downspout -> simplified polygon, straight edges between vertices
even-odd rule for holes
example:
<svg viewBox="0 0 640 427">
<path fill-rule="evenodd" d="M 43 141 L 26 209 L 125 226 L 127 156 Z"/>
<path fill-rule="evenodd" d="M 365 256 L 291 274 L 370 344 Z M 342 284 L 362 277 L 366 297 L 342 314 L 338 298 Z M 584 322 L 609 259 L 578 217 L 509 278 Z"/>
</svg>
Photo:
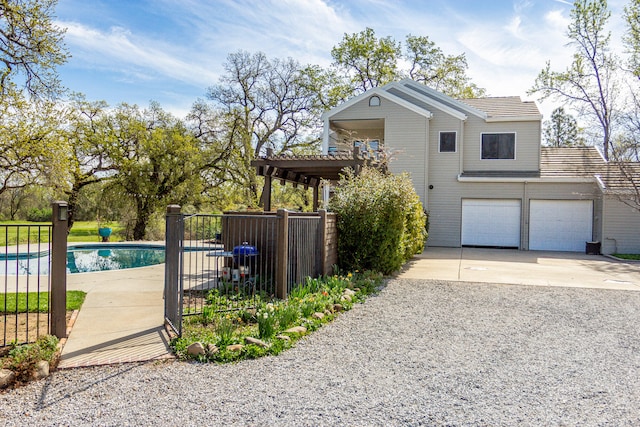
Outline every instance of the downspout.
<svg viewBox="0 0 640 427">
<path fill-rule="evenodd" d="M 521 235 L 520 250 L 528 250 L 529 246 L 529 224 L 528 220 L 529 216 L 528 190 L 528 181 L 524 181 L 523 186 L 523 200 L 521 226 Z M 525 239 L 526 241 L 526 247 L 525 244 Z"/>
<path fill-rule="evenodd" d="M 459 172 L 458 176 L 462 175 L 464 171 L 464 154 L 463 149 L 464 133 L 464 129 L 466 122 L 466 117 L 465 119 L 461 121 L 460 132 L 460 143 L 458 144 L 459 148 Z"/>
<path fill-rule="evenodd" d="M 322 155 L 328 155 L 329 139 L 329 117 L 323 117 L 324 122 L 323 123 L 322 149 Z M 330 185 L 322 185 L 322 203 L 323 209 L 327 209 L 329 200 L 330 192 Z"/>
<path fill-rule="evenodd" d="M 328 118 L 325 118 L 324 120 L 323 127 L 322 147 L 322 152 L 323 156 L 328 154 L 329 140 L 329 122 Z"/>
<path fill-rule="evenodd" d="M 424 202 L 423 209 L 428 211 L 429 201 L 429 174 L 430 170 L 429 157 L 430 159 L 429 152 L 431 146 L 430 135 L 430 119 L 425 118 L 425 134 L 426 140 L 424 161 L 425 163 L 424 190 Z"/>
</svg>

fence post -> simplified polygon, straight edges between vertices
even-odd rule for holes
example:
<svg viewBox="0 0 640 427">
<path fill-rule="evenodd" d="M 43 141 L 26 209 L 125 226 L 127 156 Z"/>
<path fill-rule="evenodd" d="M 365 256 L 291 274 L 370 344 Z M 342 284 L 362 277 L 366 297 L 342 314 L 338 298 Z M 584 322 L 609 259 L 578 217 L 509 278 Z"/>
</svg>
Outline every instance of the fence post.
<svg viewBox="0 0 640 427">
<path fill-rule="evenodd" d="M 276 298 L 285 299 L 287 296 L 287 276 L 288 254 L 288 211 L 284 209 L 278 209 L 277 214 L 277 247 L 276 270 L 275 276 L 276 294 Z"/>
<path fill-rule="evenodd" d="M 68 203 L 63 201 L 54 201 L 52 204 L 52 231 L 51 254 L 51 271 L 50 316 L 50 333 L 59 338 L 66 338 L 66 292 L 67 288 L 66 277 L 67 243 Z"/>
<path fill-rule="evenodd" d="M 164 310 L 165 321 L 169 322 L 171 327 L 180 335 L 181 333 L 181 320 L 182 311 L 180 293 L 180 261 L 182 241 L 182 221 L 181 207 L 178 205 L 168 205 L 166 211 L 165 253 L 165 263 Z"/>
</svg>

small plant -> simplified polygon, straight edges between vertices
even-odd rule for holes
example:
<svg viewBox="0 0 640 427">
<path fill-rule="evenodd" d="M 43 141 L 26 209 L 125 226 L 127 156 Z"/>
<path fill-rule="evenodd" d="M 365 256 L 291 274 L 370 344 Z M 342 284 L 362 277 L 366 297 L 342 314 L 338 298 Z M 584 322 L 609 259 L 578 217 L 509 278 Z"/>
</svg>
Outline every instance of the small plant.
<svg viewBox="0 0 640 427">
<path fill-rule="evenodd" d="M 36 343 L 17 346 L 14 346 L 9 352 L 8 356 L 2 360 L 1 367 L 15 371 L 17 381 L 28 381 L 36 365 L 39 361 L 44 360 L 51 363 L 55 357 L 58 341 L 56 337 L 49 335 L 39 337 Z"/>
<path fill-rule="evenodd" d="M 235 331 L 235 326 L 232 320 L 229 315 L 219 318 L 215 328 L 216 333 L 219 338 L 218 343 L 219 346 L 225 346 L 233 343 L 233 335 Z"/>
<path fill-rule="evenodd" d="M 278 320 L 278 324 L 281 329 L 286 329 L 292 326 L 296 323 L 299 318 L 300 314 L 299 310 L 297 306 L 293 304 L 286 303 L 277 313 Z"/>
<path fill-rule="evenodd" d="M 275 300 L 269 295 L 262 293 L 257 294 L 251 298 L 236 295 L 236 299 L 217 290 L 211 291 L 207 296 L 206 306 L 202 309 L 202 315 L 189 317 L 184 324 L 182 337 L 173 339 L 171 345 L 179 358 L 191 358 L 187 353 L 188 346 L 195 342 L 208 343 L 215 343 L 219 350 L 205 356 L 199 356 L 198 360 L 207 360 L 223 363 L 278 354 L 292 345 L 306 333 L 285 333 L 291 340 L 273 339 L 277 335 L 283 333 L 293 326 L 303 326 L 309 331 L 313 331 L 335 318 L 336 304 L 340 304 L 339 311 L 350 310 L 355 303 L 363 301 L 367 294 L 377 291 L 382 281 L 382 274 L 369 272 L 342 273 L 337 270 L 335 275 L 314 279 L 310 278 L 293 290 L 287 300 Z M 245 337 L 255 337 L 268 341 L 269 345 L 265 347 L 249 344 L 237 351 L 226 348 L 229 344 L 242 343 Z M 345 289 L 350 289 L 349 298 L 345 299 Z M 317 312 L 325 313 L 325 316 L 312 316 Z M 258 308 L 240 308 L 234 311 L 233 307 L 250 307 Z"/>
<path fill-rule="evenodd" d="M 275 334 L 276 330 L 276 323 L 277 319 L 275 313 L 274 314 L 275 309 L 273 303 L 267 303 L 257 314 L 257 319 L 259 335 L 259 338 L 264 339 L 268 339 L 272 338 Z"/>
</svg>

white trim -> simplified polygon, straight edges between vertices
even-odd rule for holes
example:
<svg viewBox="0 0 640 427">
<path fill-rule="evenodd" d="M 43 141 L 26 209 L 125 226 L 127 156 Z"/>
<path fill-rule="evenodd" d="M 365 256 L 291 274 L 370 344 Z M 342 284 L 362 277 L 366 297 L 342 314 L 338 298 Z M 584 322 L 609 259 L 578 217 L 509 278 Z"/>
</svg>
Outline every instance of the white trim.
<svg viewBox="0 0 640 427">
<path fill-rule="evenodd" d="M 382 87 L 377 87 L 352 98 L 338 106 L 322 114 L 322 121 L 330 120 L 335 115 L 363 100 L 377 94 L 380 98 L 384 98 L 420 115 L 424 116 L 428 119 L 432 118 L 433 114 L 429 111 L 415 105 L 397 96 L 387 92 Z"/>
<path fill-rule="evenodd" d="M 410 89 L 412 93 L 417 93 L 422 97 L 431 100 L 431 102 L 436 102 L 441 105 L 448 110 L 456 111 L 460 115 L 460 111 L 455 110 L 441 103 L 446 102 L 455 105 L 462 110 L 465 111 L 482 119 L 487 119 L 487 113 L 455 99 L 451 97 L 426 86 L 411 79 L 407 78 L 397 82 L 391 83 L 388 85 L 399 85 L 403 87 L 411 86 L 427 94 L 421 94 L 415 90 Z"/>
<path fill-rule="evenodd" d="M 458 152 L 458 140 L 457 131 L 439 131 L 439 137 L 437 142 L 438 144 L 438 153 L 449 154 L 454 154 Z M 452 133 L 455 135 L 454 146 L 454 151 L 441 151 L 441 135 L 444 133 Z"/>
<path fill-rule="evenodd" d="M 514 132 L 510 132 L 504 131 L 506 132 L 480 132 L 480 161 L 513 161 L 517 159 L 517 132 L 513 131 Z M 514 134 L 514 145 L 513 150 L 514 158 L 482 158 L 483 144 L 483 135 L 496 135 L 498 134 Z"/>
<path fill-rule="evenodd" d="M 590 178 L 582 177 L 559 177 L 555 178 L 551 177 L 515 177 L 511 178 L 507 177 L 465 177 L 458 174 L 457 178 L 457 182 L 491 183 L 593 183 L 595 178 L 589 177 Z"/>
<path fill-rule="evenodd" d="M 485 119 L 487 123 L 496 122 L 510 122 L 533 121 L 541 121 L 543 117 L 542 115 L 528 115 L 526 116 L 509 116 L 505 117 L 497 116 L 488 117 Z"/>
<path fill-rule="evenodd" d="M 460 120 L 465 121 L 467 120 L 468 116 L 463 113 L 444 104 L 431 97 L 422 94 L 416 91 L 409 89 L 400 82 L 392 82 L 382 87 L 386 90 L 393 88 L 398 90 L 408 95 L 434 107 Z M 457 103 L 452 98 L 451 99 L 451 103 Z"/>
</svg>

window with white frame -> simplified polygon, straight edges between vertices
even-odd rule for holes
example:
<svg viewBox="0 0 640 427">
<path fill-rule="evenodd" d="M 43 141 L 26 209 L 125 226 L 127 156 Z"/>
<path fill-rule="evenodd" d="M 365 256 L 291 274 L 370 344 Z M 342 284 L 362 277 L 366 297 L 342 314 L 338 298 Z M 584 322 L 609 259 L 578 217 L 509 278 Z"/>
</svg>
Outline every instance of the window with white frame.
<svg viewBox="0 0 640 427">
<path fill-rule="evenodd" d="M 481 150 L 481 159 L 515 159 L 515 149 L 516 133 L 482 133 Z"/>
<path fill-rule="evenodd" d="M 452 153 L 456 152 L 456 132 L 440 132 L 439 152 L 444 153 Z"/>
</svg>

